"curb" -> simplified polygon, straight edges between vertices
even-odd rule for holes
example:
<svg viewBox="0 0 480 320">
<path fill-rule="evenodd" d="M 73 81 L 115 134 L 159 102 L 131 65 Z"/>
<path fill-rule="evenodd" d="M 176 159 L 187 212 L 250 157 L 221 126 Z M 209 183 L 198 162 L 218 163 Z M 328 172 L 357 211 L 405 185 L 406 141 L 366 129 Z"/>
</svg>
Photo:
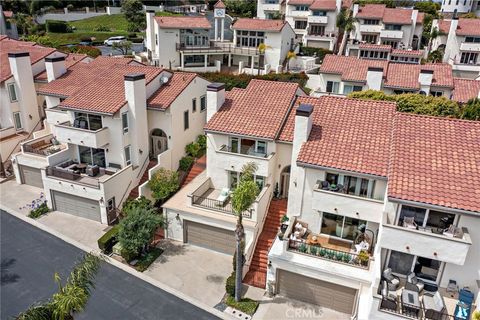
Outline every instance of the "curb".
<svg viewBox="0 0 480 320">
<path fill-rule="evenodd" d="M 229 320 L 234 318 L 206 304 L 188 296 L 183 293 L 160 282 L 122 263 L 103 254 L 99 249 L 95 249 L 81 243 L 56 231 L 34 219 L 30 218 L 25 215 L 18 213 L 17 211 L 0 204 L 0 209 L 15 217 L 48 233 L 86 252 L 92 252 L 100 255 L 104 258 L 106 262 L 146 282 L 195 306 L 212 314 L 213 315 L 222 319 Z"/>
</svg>

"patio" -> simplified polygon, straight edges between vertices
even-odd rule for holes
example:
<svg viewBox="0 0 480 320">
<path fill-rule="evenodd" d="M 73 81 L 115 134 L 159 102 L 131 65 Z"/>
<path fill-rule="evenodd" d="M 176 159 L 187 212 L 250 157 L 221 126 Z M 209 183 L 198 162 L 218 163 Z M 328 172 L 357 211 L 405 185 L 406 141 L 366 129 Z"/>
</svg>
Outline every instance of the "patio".
<svg viewBox="0 0 480 320">
<path fill-rule="evenodd" d="M 23 153 L 31 153 L 42 156 L 48 156 L 66 149 L 68 147 L 64 144 L 62 144 L 55 140 L 51 134 L 46 136 L 31 140 L 22 144 L 21 146 Z"/>
</svg>

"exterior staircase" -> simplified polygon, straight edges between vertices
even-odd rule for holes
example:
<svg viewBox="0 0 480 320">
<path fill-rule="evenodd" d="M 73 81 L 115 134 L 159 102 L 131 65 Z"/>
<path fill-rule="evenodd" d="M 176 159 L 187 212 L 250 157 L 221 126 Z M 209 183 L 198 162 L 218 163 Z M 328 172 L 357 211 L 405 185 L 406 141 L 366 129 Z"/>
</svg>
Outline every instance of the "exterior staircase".
<svg viewBox="0 0 480 320">
<path fill-rule="evenodd" d="M 157 165 L 158 161 L 156 160 L 150 160 L 150 161 L 145 170 L 140 180 L 139 184 L 132 189 L 128 197 L 128 199 L 135 199 L 139 196 L 139 192 L 138 187 L 147 181 L 149 178 L 148 174 L 150 169 L 156 165 Z"/>
<path fill-rule="evenodd" d="M 196 160 L 184 181 L 181 187 L 183 187 L 192 181 L 192 180 L 206 169 L 206 157 L 205 155 L 200 158 Z"/>
<path fill-rule="evenodd" d="M 268 253 L 277 235 L 281 223 L 281 219 L 287 212 L 287 199 L 282 199 L 280 200 L 273 200 L 271 201 L 263 229 L 258 239 L 254 254 L 250 266 L 249 270 L 244 279 L 244 283 L 255 287 L 264 288 L 266 287 L 266 279 L 268 263 Z"/>
</svg>

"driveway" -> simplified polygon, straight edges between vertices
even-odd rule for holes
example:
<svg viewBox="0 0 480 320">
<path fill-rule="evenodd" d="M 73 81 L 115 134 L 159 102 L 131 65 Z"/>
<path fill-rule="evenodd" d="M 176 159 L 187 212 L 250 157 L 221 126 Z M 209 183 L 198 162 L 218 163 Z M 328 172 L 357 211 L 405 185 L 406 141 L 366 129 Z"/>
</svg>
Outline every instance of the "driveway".
<svg viewBox="0 0 480 320">
<path fill-rule="evenodd" d="M 232 256 L 215 252 L 210 250 L 169 240 L 164 240 L 160 246 L 166 251 L 143 273 L 167 285 L 212 307 L 219 303 L 225 293 L 225 284 L 226 278 L 232 273 Z"/>
<path fill-rule="evenodd" d="M 7 319 L 15 316 L 26 309 L 35 302 L 43 301 L 52 295 L 57 289 L 53 276 L 54 272 L 58 272 L 64 280 L 79 257 L 83 255 L 83 251 L 5 212 L 0 209 L 1 240 L 1 290 L 0 319 Z M 213 315 L 132 275 L 121 270 L 107 263 L 103 263 L 95 280 L 95 286 L 86 308 L 83 312 L 75 316 L 75 319 L 215 319 Z"/>
</svg>

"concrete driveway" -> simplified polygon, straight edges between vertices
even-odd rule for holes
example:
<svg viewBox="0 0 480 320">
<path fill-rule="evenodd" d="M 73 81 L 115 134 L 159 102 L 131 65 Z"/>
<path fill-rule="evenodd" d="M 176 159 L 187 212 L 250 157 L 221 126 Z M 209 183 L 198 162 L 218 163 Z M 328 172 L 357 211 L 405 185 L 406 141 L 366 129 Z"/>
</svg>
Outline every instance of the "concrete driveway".
<svg viewBox="0 0 480 320">
<path fill-rule="evenodd" d="M 143 273 L 169 286 L 210 306 L 213 306 L 220 302 L 225 293 L 225 284 L 226 278 L 232 273 L 232 256 L 215 252 L 210 250 L 170 240 L 165 240 L 159 245 L 166 251 Z"/>
</svg>

